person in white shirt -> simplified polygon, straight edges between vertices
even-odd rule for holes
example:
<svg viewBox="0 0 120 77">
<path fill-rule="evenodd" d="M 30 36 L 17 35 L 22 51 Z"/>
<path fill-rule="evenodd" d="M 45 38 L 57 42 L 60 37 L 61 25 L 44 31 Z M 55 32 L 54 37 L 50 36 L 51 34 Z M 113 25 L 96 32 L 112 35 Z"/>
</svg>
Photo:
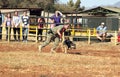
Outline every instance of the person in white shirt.
<svg viewBox="0 0 120 77">
<path fill-rule="evenodd" d="M 16 35 L 17 37 L 16 33 L 18 33 L 18 41 L 20 41 L 20 24 L 21 20 L 20 16 L 19 16 L 17 11 L 15 11 L 13 18 L 12 24 L 13 28 L 14 36 L 14 40 L 17 41 Z"/>
<path fill-rule="evenodd" d="M 23 38 L 23 42 L 27 42 L 28 38 L 27 40 L 29 28 L 29 16 L 27 15 L 27 11 L 24 11 L 22 18 L 22 32 Z"/>
</svg>

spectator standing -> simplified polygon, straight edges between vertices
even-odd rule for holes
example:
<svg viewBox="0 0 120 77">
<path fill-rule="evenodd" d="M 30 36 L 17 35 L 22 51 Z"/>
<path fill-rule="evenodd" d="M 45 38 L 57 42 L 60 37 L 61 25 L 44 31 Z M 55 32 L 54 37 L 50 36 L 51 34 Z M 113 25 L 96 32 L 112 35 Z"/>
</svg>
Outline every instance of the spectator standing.
<svg viewBox="0 0 120 77">
<path fill-rule="evenodd" d="M 118 34 L 118 42 L 120 42 L 120 29 L 119 27 Z"/>
<path fill-rule="evenodd" d="M 12 22 L 14 35 L 14 40 L 17 41 L 16 35 L 17 37 L 16 33 L 18 33 L 18 41 L 20 41 L 20 24 L 21 20 L 20 16 L 19 16 L 17 11 L 14 12 L 13 20 L 13 24 Z"/>
<path fill-rule="evenodd" d="M 23 12 L 22 21 L 22 30 L 23 42 L 27 42 L 28 38 L 27 40 L 28 37 L 29 27 L 29 16 L 27 15 L 27 11 L 25 11 Z"/>
<path fill-rule="evenodd" d="M 2 15 L 0 10 L 0 41 L 2 38 Z"/>
<path fill-rule="evenodd" d="M 104 22 L 102 22 L 100 26 L 97 27 L 97 38 L 101 41 L 105 41 L 107 34 L 107 27 L 106 27 Z"/>
<path fill-rule="evenodd" d="M 50 17 L 50 19 L 54 19 L 55 26 L 59 26 L 61 23 L 61 17 L 64 15 L 59 11 L 55 11 L 55 14 L 54 15 Z"/>
<path fill-rule="evenodd" d="M 11 36 L 11 32 L 12 22 L 11 14 L 9 13 L 8 13 L 5 20 L 6 33 L 6 42 L 8 39 L 8 34 L 9 36 L 9 40 Z"/>
<path fill-rule="evenodd" d="M 38 18 L 38 39 L 37 37 L 38 41 L 40 36 L 40 41 L 44 40 L 42 39 L 42 35 L 43 31 L 45 21 L 44 18 Z"/>
</svg>

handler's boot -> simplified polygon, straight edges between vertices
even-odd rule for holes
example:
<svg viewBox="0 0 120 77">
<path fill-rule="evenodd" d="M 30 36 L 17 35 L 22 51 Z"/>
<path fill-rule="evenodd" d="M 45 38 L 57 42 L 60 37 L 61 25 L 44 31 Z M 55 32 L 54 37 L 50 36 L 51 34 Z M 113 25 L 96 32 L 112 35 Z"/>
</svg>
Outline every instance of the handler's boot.
<svg viewBox="0 0 120 77">
<path fill-rule="evenodd" d="M 42 52 L 42 47 L 43 46 L 39 45 L 39 52 Z"/>
<path fill-rule="evenodd" d="M 56 53 L 56 51 L 52 48 L 50 52 L 51 53 Z"/>
</svg>

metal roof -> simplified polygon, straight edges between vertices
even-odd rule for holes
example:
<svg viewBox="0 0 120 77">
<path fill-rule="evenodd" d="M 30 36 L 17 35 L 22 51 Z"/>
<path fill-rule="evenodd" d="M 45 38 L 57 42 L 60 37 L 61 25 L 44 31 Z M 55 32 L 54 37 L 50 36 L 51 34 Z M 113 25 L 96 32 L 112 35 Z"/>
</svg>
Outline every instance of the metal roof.
<svg viewBox="0 0 120 77">
<path fill-rule="evenodd" d="M 85 10 L 79 13 L 85 13 L 92 14 L 96 15 L 94 14 L 106 14 L 104 15 L 109 14 L 115 14 L 113 13 L 118 14 L 120 13 L 120 8 L 114 7 L 106 7 L 102 6 L 104 7 L 99 6 L 94 8 L 93 8 L 86 10 Z"/>
<path fill-rule="evenodd" d="M 103 7 L 103 8 L 114 11 L 118 13 L 120 13 L 120 8 L 116 7 Z"/>
</svg>

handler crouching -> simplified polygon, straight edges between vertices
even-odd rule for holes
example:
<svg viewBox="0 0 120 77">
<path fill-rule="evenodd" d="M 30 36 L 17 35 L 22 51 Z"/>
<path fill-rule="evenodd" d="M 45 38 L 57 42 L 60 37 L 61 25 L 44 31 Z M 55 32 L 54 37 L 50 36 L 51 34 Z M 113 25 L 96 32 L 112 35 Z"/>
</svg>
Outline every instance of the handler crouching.
<svg viewBox="0 0 120 77">
<path fill-rule="evenodd" d="M 43 47 L 47 46 L 51 41 L 54 36 L 54 44 L 52 48 L 51 49 L 51 53 L 56 53 L 55 49 L 56 49 L 59 43 L 60 39 L 62 39 L 62 34 L 69 26 L 69 20 L 66 20 L 66 24 L 64 25 L 60 25 L 53 28 L 49 30 L 47 34 L 47 38 L 45 42 L 41 45 L 39 45 L 39 52 L 41 52 Z"/>
</svg>

